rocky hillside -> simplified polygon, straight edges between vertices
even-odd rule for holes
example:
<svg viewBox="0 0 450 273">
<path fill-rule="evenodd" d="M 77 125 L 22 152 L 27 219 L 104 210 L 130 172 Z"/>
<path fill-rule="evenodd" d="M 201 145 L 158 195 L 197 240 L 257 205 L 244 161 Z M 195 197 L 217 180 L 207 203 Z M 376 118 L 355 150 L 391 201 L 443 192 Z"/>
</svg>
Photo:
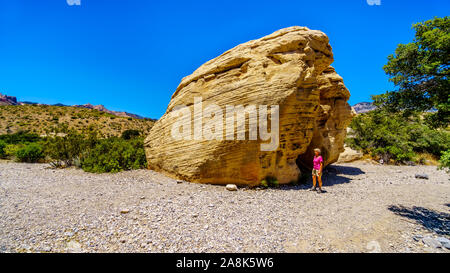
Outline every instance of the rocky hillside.
<svg viewBox="0 0 450 273">
<path fill-rule="evenodd" d="M 128 117 L 140 119 L 145 119 L 144 117 L 134 114 L 126 112 L 120 111 L 113 111 L 108 109 L 103 105 L 93 105 L 89 103 L 88 104 L 78 105 L 72 105 L 72 107 L 77 107 L 90 109 L 94 109 L 99 111 L 108 113 L 116 116 L 123 117 Z M 34 102 L 22 101 L 18 101 L 16 97 L 12 96 L 4 95 L 0 92 L 0 106 L 5 105 L 48 105 Z M 52 105 L 49 106 L 59 106 L 70 107 L 70 105 L 66 105 L 59 103 Z"/>
<path fill-rule="evenodd" d="M 155 120 L 143 118 L 123 117 L 95 109 L 91 109 L 86 107 L 59 106 L 41 105 L 34 104 L 32 105 L 11 105 L 2 100 L 0 106 L 0 134 L 13 133 L 23 130 L 34 132 L 42 135 L 61 124 L 67 124 L 69 127 L 79 131 L 90 126 L 94 126 L 106 136 L 116 136 L 128 129 L 132 129 L 139 130 L 147 134 L 150 130 Z"/>
<path fill-rule="evenodd" d="M 123 117 L 128 117 L 140 119 L 143 119 L 144 117 L 134 114 L 126 112 L 120 111 L 113 111 L 106 108 L 102 105 L 94 105 L 87 103 L 89 104 L 79 105 L 75 105 L 72 107 L 80 107 L 84 108 L 97 110 L 99 111 L 108 113 L 116 116 Z"/>
</svg>

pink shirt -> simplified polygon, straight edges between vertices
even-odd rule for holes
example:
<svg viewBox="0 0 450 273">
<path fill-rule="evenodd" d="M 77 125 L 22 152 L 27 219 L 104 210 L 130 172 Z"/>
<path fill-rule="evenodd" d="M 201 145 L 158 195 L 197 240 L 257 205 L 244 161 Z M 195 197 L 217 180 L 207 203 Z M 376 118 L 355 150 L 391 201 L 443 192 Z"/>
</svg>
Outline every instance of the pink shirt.
<svg viewBox="0 0 450 273">
<path fill-rule="evenodd" d="M 320 170 L 321 163 L 323 162 L 322 156 L 318 156 L 316 157 L 315 155 L 313 162 L 313 168 L 317 170 Z"/>
</svg>

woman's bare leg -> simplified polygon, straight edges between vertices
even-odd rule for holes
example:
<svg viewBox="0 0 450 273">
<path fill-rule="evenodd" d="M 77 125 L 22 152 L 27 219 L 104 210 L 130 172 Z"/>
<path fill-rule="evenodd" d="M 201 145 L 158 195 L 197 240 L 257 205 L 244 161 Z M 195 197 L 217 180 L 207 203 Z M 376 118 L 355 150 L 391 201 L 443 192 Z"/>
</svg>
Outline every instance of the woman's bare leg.
<svg viewBox="0 0 450 273">
<path fill-rule="evenodd" d="M 319 188 L 321 191 L 322 189 L 322 181 L 321 176 L 318 176 Z"/>
<path fill-rule="evenodd" d="M 313 178 L 313 188 L 316 188 L 316 177 L 314 174 L 312 178 Z"/>
</svg>

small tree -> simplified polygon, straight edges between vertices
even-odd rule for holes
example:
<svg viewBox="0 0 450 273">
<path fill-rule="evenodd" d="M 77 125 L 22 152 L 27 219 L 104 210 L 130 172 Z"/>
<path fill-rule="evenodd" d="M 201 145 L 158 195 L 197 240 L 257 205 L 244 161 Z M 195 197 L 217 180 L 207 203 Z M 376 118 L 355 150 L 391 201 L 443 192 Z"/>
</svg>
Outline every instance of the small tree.
<svg viewBox="0 0 450 273">
<path fill-rule="evenodd" d="M 450 172 L 450 150 L 448 150 L 443 152 L 439 162 L 440 164 L 439 169 L 443 169 L 447 171 L 448 172 Z"/>
<path fill-rule="evenodd" d="M 434 114 L 428 116 L 428 121 L 433 127 L 448 126 L 450 119 L 450 84 L 449 80 L 450 44 L 450 17 L 447 16 L 443 18 L 437 18 L 412 25 L 415 32 L 415 37 L 412 43 L 406 44 L 399 44 L 395 52 L 395 54 L 388 56 L 388 62 L 384 67 L 385 72 L 390 76 L 390 81 L 394 83 L 397 89 L 393 91 L 389 91 L 382 95 L 372 96 L 376 105 L 383 106 L 388 110 L 397 112 L 401 110 L 412 111 L 420 111 L 437 110 Z"/>
</svg>

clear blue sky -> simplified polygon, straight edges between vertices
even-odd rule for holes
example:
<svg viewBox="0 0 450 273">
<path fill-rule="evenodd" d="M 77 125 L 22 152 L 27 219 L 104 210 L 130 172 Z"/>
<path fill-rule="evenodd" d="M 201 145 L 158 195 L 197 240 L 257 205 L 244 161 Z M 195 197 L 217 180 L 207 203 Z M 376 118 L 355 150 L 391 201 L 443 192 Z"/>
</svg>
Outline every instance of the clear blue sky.
<svg viewBox="0 0 450 273">
<path fill-rule="evenodd" d="M 412 23 L 450 14 L 450 0 L 381 0 L 381 6 L 369 6 L 365 0 L 323 0 L 221 1 L 81 0 L 81 6 L 69 6 L 65 0 L 0 0 L 0 92 L 15 96 L 20 100 L 48 103 L 82 104 L 86 103 L 103 104 L 109 109 L 126 111 L 157 119 L 164 113 L 172 94 L 183 77 L 190 74 L 204 62 L 241 43 L 267 35 L 278 29 L 295 25 L 321 30 L 329 36 L 335 58 L 334 65 L 352 94 L 350 104 L 369 100 L 371 94 L 379 94 L 392 87 L 382 69 L 388 55 L 393 53 L 398 43 L 407 43 L 413 39 Z"/>
</svg>

